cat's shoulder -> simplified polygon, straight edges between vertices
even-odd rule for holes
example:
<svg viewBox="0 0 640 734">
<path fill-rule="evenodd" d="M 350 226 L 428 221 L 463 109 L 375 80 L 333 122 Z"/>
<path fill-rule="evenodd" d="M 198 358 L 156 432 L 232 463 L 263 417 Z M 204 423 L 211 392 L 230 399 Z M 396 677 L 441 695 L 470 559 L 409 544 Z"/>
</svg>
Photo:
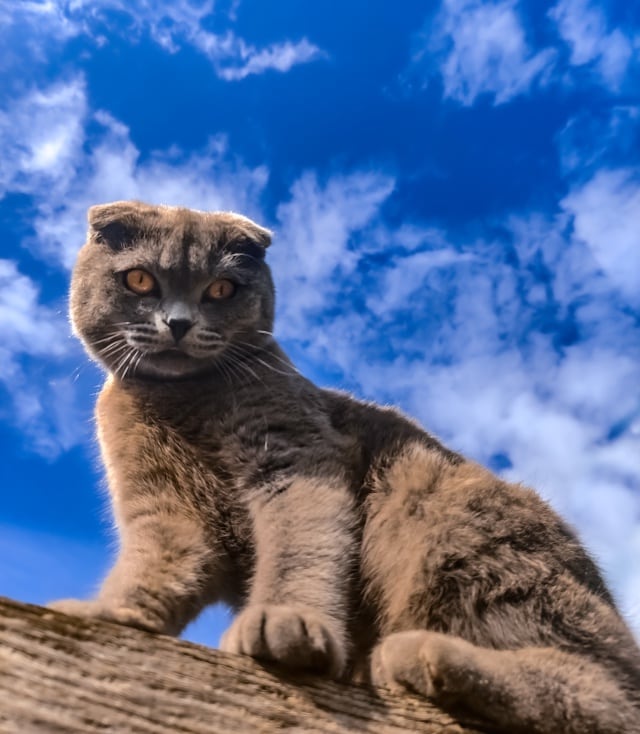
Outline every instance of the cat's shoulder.
<svg viewBox="0 0 640 734">
<path fill-rule="evenodd" d="M 373 459 L 389 453 L 396 455 L 404 447 L 416 444 L 427 450 L 433 450 L 455 462 L 462 461 L 461 456 L 448 448 L 435 436 L 423 428 L 418 421 L 409 416 L 397 407 L 359 399 L 344 391 L 324 389 L 322 391 L 327 411 L 334 426 L 339 430 L 355 434 Z"/>
</svg>

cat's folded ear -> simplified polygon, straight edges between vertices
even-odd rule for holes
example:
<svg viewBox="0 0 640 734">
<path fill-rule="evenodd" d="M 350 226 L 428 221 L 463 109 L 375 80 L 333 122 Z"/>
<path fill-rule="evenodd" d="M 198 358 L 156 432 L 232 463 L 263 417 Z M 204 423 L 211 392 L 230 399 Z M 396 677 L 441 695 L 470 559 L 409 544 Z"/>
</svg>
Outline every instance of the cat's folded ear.
<svg viewBox="0 0 640 734">
<path fill-rule="evenodd" d="M 117 250 L 127 247 L 138 238 L 154 209 L 150 206 L 137 201 L 120 201 L 111 203 L 93 206 L 88 211 L 89 232 L 92 237 L 99 242 L 104 243 L 112 249 Z"/>
<path fill-rule="evenodd" d="M 249 218 L 236 214 L 234 216 L 241 232 L 245 236 L 252 242 L 265 249 L 271 244 L 272 238 L 272 232 L 266 228 L 259 225 Z"/>
</svg>

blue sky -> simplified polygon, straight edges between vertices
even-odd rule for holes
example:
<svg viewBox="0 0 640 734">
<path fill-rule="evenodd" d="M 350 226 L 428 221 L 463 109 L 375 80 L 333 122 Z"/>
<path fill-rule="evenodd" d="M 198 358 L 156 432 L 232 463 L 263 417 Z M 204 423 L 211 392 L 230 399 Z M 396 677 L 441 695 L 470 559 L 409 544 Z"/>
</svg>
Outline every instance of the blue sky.
<svg viewBox="0 0 640 734">
<path fill-rule="evenodd" d="M 635 3 L 594 0 L 445 0 L 434 2 L 247 0 L 190 2 L 181 0 L 5 0 L 0 9 L 0 428 L 1 447 L 0 593 L 33 602 L 92 594 L 117 548 L 91 425 L 92 404 L 103 377 L 70 335 L 65 309 L 69 271 L 84 237 L 87 206 L 127 198 L 207 209 L 235 209 L 274 229 L 275 239 L 269 255 L 278 290 L 277 334 L 302 371 L 319 384 L 349 389 L 359 396 L 400 406 L 453 447 L 511 478 L 534 486 L 573 524 L 601 565 L 628 620 L 640 635 L 640 64 L 640 7 Z M 187 631 L 187 637 L 214 645 L 229 616 L 213 609 Z"/>
</svg>

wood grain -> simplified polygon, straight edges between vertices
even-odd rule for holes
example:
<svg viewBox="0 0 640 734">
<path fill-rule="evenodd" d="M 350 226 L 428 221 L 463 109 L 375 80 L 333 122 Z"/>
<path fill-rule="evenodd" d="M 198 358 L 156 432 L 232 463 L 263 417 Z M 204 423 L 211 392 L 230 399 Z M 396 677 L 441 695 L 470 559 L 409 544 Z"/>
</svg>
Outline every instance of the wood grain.
<svg viewBox="0 0 640 734">
<path fill-rule="evenodd" d="M 0 732 L 11 734 L 122 732 L 128 734 L 219 734 L 259 732 L 318 733 L 374 732 L 384 734 L 415 732 L 430 734 L 479 734 L 483 729 L 457 721 L 425 701 L 409 696 L 397 697 L 383 691 L 335 683 L 310 676 L 287 674 L 261 665 L 252 660 L 159 635 L 154 635 L 114 624 L 73 618 L 39 607 L 22 604 L 0 597 Z"/>
</svg>

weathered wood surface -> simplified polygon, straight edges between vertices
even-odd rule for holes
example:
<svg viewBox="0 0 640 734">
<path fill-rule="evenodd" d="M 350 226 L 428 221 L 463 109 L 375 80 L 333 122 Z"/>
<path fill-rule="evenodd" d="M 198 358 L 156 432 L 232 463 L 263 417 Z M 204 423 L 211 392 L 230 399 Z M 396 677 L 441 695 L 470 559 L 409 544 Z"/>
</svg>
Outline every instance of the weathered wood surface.
<svg viewBox="0 0 640 734">
<path fill-rule="evenodd" d="M 79 620 L 49 610 L 0 598 L 0 732 L 13 734 L 119 732 L 130 734 L 219 734 L 265 732 L 315 733 L 372 732 L 383 734 L 418 731 L 427 734 L 478 734 L 482 729 L 463 725 L 426 702 L 410 696 L 400 697 L 360 687 L 341 685 L 309 676 L 292 676 L 268 669 L 247 658 L 229 655 L 212 649 L 104 622 Z"/>
</svg>

